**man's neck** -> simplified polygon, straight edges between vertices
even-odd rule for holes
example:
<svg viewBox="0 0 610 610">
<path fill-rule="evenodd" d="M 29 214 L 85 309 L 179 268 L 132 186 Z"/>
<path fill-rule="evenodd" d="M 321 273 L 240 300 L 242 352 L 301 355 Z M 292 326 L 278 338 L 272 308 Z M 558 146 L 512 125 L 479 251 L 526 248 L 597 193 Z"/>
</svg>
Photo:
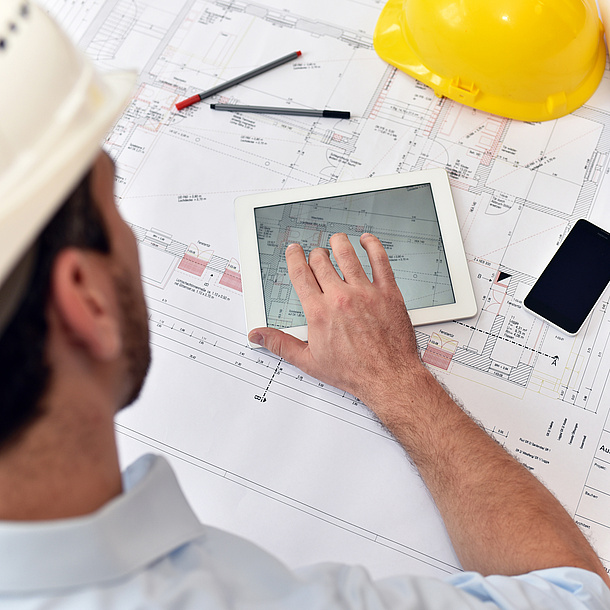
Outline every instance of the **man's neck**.
<svg viewBox="0 0 610 610">
<path fill-rule="evenodd" d="M 121 476 L 116 447 L 112 417 L 90 417 L 87 425 L 77 421 L 53 420 L 53 414 L 46 414 L 32 424 L 20 438 L 0 452 L 0 520 L 20 521 L 68 518 L 88 514 L 98 509 L 122 491 Z"/>
</svg>

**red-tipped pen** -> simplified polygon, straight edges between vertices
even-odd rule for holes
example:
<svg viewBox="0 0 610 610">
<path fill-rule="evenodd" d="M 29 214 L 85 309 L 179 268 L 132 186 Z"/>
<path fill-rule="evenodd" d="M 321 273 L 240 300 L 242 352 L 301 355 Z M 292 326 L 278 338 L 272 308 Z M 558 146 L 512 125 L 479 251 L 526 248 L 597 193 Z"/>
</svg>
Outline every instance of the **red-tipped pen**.
<svg viewBox="0 0 610 610">
<path fill-rule="evenodd" d="M 208 97 L 210 97 L 233 86 L 241 83 L 247 80 L 297 58 L 302 55 L 301 51 L 296 51 L 253 70 L 228 81 L 204 92 L 197 94 L 177 103 L 176 108 L 181 110 Z"/>
</svg>

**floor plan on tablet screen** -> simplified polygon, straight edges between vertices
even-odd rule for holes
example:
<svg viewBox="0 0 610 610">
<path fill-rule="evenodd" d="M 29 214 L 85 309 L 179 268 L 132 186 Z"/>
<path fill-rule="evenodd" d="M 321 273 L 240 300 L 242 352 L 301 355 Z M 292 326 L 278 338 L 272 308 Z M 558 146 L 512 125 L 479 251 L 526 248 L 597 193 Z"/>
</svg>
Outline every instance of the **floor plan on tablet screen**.
<svg viewBox="0 0 610 610">
<path fill-rule="evenodd" d="M 316 247 L 328 247 L 329 237 L 337 232 L 344 232 L 349 236 L 367 273 L 371 277 L 367 256 L 357 241 L 362 232 L 373 232 L 384 244 L 408 309 L 415 309 L 455 302 L 451 281 L 430 185 L 419 185 L 407 187 L 256 208 L 255 212 L 265 304 L 268 325 L 280 328 L 294 327 L 306 324 L 304 313 L 289 278 L 284 253 L 287 246 L 293 242 L 302 244 L 306 254 Z"/>
</svg>

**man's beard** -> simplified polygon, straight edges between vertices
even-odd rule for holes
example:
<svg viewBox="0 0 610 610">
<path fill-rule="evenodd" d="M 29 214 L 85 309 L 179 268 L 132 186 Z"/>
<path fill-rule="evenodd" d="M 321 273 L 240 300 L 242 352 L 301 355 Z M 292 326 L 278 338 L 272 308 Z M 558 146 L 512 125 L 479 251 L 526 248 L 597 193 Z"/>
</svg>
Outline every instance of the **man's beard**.
<svg viewBox="0 0 610 610">
<path fill-rule="evenodd" d="M 127 406 L 136 400 L 143 386 L 151 360 L 148 323 L 148 315 L 145 303 L 140 291 L 134 290 L 133 282 L 141 282 L 140 277 L 132 279 L 126 269 L 114 276 L 115 288 L 117 292 L 121 316 L 121 331 L 124 343 L 124 349 L 130 386 L 130 392 L 122 407 Z"/>
</svg>

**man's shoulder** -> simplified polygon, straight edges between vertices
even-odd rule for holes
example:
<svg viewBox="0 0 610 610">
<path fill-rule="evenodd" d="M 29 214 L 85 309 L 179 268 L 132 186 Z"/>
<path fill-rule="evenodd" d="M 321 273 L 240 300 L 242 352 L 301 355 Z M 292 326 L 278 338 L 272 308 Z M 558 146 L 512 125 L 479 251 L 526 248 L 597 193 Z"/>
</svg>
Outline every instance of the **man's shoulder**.
<svg viewBox="0 0 610 610">
<path fill-rule="evenodd" d="M 401 576 L 375 581 L 364 567 L 333 564 L 320 564 L 293 570 L 261 547 L 234 534 L 200 523 L 189 506 L 167 461 L 155 456 L 144 456 L 124 472 L 125 492 L 91 517 L 54 524 L 39 524 L 14 528 L 0 522 L 0 607 L 7 610 L 42 607 L 52 598 L 56 608 L 92 607 L 119 608 L 150 605 L 161 608 L 276 608 L 289 609 L 342 608 L 411 608 L 421 610 L 443 607 L 460 608 L 505 608 L 600 609 L 610 607 L 610 592 L 596 574 L 573 568 L 557 568 L 515 577 L 494 576 L 484 577 L 475 573 L 459 573 L 441 580 L 429 577 Z"/>
</svg>

